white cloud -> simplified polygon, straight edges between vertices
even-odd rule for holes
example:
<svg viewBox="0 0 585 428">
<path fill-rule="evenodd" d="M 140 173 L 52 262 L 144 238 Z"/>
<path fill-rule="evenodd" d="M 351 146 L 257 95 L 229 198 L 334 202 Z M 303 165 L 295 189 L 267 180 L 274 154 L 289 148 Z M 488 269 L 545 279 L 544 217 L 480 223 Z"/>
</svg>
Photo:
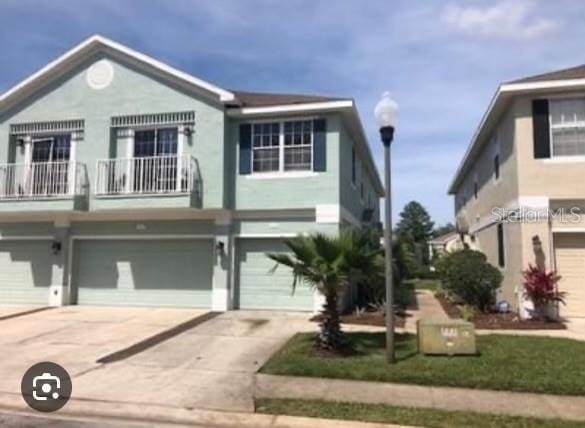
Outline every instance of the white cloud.
<svg viewBox="0 0 585 428">
<path fill-rule="evenodd" d="M 523 40 L 532 40 L 551 32 L 558 28 L 558 23 L 551 19 L 536 16 L 534 12 L 534 3 L 529 1 L 521 0 L 514 1 L 506 0 L 490 6 L 484 7 L 461 6 L 452 4 L 447 6 L 442 13 L 442 22 L 455 31 L 472 35 L 493 38 Z"/>
</svg>

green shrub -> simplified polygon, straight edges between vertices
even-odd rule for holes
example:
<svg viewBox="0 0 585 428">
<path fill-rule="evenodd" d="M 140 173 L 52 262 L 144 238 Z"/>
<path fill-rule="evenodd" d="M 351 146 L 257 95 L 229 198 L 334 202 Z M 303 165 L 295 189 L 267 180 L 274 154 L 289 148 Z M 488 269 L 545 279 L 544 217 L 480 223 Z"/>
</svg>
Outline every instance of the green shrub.
<svg viewBox="0 0 585 428">
<path fill-rule="evenodd" d="M 442 284 L 440 284 L 435 288 L 434 292 L 434 296 L 438 298 L 443 298 L 447 296 L 447 293 L 445 289 Z"/>
<path fill-rule="evenodd" d="M 484 254 L 480 252 L 468 249 L 451 253 L 441 258 L 437 264 L 437 272 L 443 284 L 444 289 L 450 294 L 457 296 L 466 304 L 471 305 L 484 312 L 495 304 L 496 291 L 501 285 L 503 277 L 500 271 L 495 267 L 489 264 Z"/>
<path fill-rule="evenodd" d="M 416 276 L 418 279 L 427 280 L 434 280 L 438 279 L 438 276 L 436 271 L 432 271 L 427 267 L 422 269 L 417 272 Z"/>
<path fill-rule="evenodd" d="M 464 321 L 472 322 L 474 318 L 475 318 L 477 310 L 474 306 L 467 305 L 463 305 L 461 309 L 461 316 Z"/>
</svg>

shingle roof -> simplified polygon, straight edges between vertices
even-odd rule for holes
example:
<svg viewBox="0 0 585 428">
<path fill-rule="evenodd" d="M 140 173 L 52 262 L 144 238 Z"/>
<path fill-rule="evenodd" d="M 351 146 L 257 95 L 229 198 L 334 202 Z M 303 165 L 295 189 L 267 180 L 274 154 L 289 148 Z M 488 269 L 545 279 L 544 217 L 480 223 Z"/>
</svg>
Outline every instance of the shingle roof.
<svg viewBox="0 0 585 428">
<path fill-rule="evenodd" d="M 525 83 L 546 81 L 561 80 L 565 80 L 580 79 L 585 78 L 585 64 L 569 68 L 546 73 L 532 76 L 509 82 L 507 83 Z"/>
<path fill-rule="evenodd" d="M 232 92 L 241 103 L 241 107 L 264 107 L 280 105 L 300 104 L 322 102 L 346 100 L 350 98 L 331 97 L 314 95 L 292 94 L 273 93 L 251 92 L 246 91 L 232 90 Z"/>
</svg>

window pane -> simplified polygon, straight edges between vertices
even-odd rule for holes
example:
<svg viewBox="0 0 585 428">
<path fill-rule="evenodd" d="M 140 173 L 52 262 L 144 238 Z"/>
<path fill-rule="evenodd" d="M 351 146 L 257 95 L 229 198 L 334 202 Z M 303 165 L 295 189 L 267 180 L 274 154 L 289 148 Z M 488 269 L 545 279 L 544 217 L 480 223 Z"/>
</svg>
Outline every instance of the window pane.
<svg viewBox="0 0 585 428">
<path fill-rule="evenodd" d="M 70 159 L 71 134 L 66 134 L 64 135 L 59 135 L 54 137 L 53 152 L 52 161 L 66 161 Z"/>
<path fill-rule="evenodd" d="M 573 99 L 553 100 L 550 102 L 551 114 L 551 127 L 553 156 L 580 156 L 585 155 L 585 98 L 575 98 Z"/>
<path fill-rule="evenodd" d="M 575 128 L 565 128 L 553 129 L 552 133 L 553 141 L 553 156 L 576 156 L 585 155 L 585 128 L 573 127 Z"/>
<path fill-rule="evenodd" d="M 147 157 L 154 156 L 155 152 L 156 133 L 154 129 L 148 130 L 141 130 L 135 131 L 134 140 L 134 157 Z"/>
<path fill-rule="evenodd" d="M 173 155 L 177 155 L 178 139 L 178 128 L 174 127 L 172 128 L 162 128 L 157 130 L 157 156 Z"/>
<path fill-rule="evenodd" d="M 253 153 L 253 172 L 264 172 L 279 171 L 279 148 L 269 148 L 267 149 L 255 149 Z"/>
<path fill-rule="evenodd" d="M 284 167 L 285 171 L 304 170 L 311 170 L 312 147 L 297 147 L 293 146 L 291 147 L 285 147 L 284 158 Z"/>
</svg>

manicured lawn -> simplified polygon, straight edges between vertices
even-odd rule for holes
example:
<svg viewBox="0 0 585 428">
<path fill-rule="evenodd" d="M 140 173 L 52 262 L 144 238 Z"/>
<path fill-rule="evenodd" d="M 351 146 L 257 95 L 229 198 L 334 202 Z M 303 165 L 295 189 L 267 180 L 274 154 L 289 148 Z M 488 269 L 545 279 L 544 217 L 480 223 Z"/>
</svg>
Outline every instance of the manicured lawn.
<svg viewBox="0 0 585 428">
<path fill-rule="evenodd" d="M 437 288 L 442 283 L 438 280 L 430 279 L 414 279 L 410 280 L 406 280 L 405 282 L 412 284 L 413 288 L 417 290 L 428 290 L 435 291 Z"/>
<path fill-rule="evenodd" d="M 349 337 L 358 353 L 350 357 L 325 358 L 317 356 L 313 350 L 313 334 L 298 334 L 267 362 L 261 371 L 270 374 L 348 379 L 415 384 L 543 393 L 565 395 L 585 395 L 585 343 L 566 339 L 496 335 L 478 336 L 479 356 L 463 357 L 422 356 L 417 353 L 416 337 L 412 335 L 397 335 L 397 364 L 391 366 L 386 364 L 384 357 L 384 333 L 348 333 Z"/>
<path fill-rule="evenodd" d="M 453 428 L 498 428 L 502 427 L 511 428 L 572 428 L 583 427 L 583 423 L 553 419 L 540 419 L 489 414 L 402 407 L 397 407 L 375 404 L 347 403 L 335 403 L 320 401 L 290 400 L 273 399 L 256 400 L 256 408 L 258 413 L 274 414 L 347 420 L 420 426 L 432 428 L 438 427 Z"/>
</svg>

